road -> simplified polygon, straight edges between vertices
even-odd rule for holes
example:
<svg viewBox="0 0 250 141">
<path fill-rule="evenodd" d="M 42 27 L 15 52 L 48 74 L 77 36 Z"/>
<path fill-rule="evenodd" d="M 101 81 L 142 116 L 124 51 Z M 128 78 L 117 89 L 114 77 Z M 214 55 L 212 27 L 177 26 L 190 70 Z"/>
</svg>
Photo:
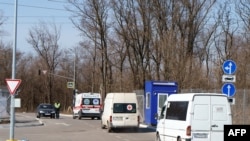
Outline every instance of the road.
<svg viewBox="0 0 250 141">
<path fill-rule="evenodd" d="M 71 118 L 73 116 L 65 115 L 61 115 L 60 119 L 40 118 L 44 125 L 36 126 L 19 126 L 14 128 L 14 135 L 15 139 L 19 140 L 32 141 L 76 141 L 80 140 L 89 141 L 143 141 L 154 141 L 155 133 L 155 129 L 142 126 L 140 128 L 137 132 L 129 130 L 123 130 L 115 132 L 109 133 L 108 134 L 107 129 L 101 129 L 100 120 L 95 119 L 94 121 L 89 118 L 84 118 L 80 120 Z M 3 125 L 2 128 L 0 126 L 0 141 L 5 141 L 9 139 L 9 127 Z M 33 113 L 21 113 L 26 119 L 35 119 L 35 114 Z"/>
</svg>

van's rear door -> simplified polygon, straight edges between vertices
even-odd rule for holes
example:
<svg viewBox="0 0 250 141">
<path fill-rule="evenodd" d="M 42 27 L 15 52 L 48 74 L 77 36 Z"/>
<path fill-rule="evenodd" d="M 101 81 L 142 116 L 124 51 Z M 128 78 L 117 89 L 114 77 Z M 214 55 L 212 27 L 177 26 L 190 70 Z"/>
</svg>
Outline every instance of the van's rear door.
<svg viewBox="0 0 250 141">
<path fill-rule="evenodd" d="M 223 132 L 224 124 L 231 124 L 230 109 L 229 104 L 227 100 L 227 97 L 221 96 L 220 96 L 199 95 L 194 97 L 193 108 L 193 114 L 191 122 L 191 126 L 192 134 L 193 141 L 206 141 L 223 140 Z"/>
<path fill-rule="evenodd" d="M 137 104 L 135 103 L 114 103 L 113 110 L 113 122 L 114 126 L 121 127 L 138 127 L 139 125 L 138 117 L 139 117 L 137 109 Z"/>
<path fill-rule="evenodd" d="M 227 124 L 232 124 L 231 114 L 230 105 L 228 101 L 227 97 L 221 96 L 211 96 L 211 132 L 211 141 L 218 140 L 223 140 L 224 136 L 224 125 Z"/>
</svg>

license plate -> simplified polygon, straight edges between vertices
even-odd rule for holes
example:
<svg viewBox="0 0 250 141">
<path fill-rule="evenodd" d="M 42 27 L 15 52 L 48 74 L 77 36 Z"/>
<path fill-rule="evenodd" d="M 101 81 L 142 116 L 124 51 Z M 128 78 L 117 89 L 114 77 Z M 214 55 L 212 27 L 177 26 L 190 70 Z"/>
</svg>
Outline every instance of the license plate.
<svg viewBox="0 0 250 141">
<path fill-rule="evenodd" d="M 193 136 L 195 138 L 208 138 L 208 134 L 206 133 L 194 133 Z"/>
<path fill-rule="evenodd" d="M 113 117 L 113 120 L 122 121 L 123 119 L 123 117 Z"/>
</svg>

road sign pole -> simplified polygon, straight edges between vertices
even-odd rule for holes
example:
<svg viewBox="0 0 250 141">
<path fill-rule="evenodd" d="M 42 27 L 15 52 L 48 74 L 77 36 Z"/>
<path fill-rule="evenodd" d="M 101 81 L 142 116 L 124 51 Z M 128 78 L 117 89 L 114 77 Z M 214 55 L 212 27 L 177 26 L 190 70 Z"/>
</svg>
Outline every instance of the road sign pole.
<svg viewBox="0 0 250 141">
<path fill-rule="evenodd" d="M 17 14 L 18 0 L 15 0 L 15 6 L 14 15 L 15 13 L 14 18 L 15 16 L 14 25 L 14 39 L 12 55 L 12 79 L 15 79 L 15 75 L 16 61 L 16 57 L 15 59 L 16 54 L 16 50 L 17 34 Z M 10 112 L 11 116 L 10 123 L 10 138 L 9 136 L 10 141 L 15 141 L 14 138 L 14 134 L 15 118 L 15 104 L 14 102 L 15 98 L 15 94 L 12 94 L 11 97 L 11 101 Z"/>
</svg>

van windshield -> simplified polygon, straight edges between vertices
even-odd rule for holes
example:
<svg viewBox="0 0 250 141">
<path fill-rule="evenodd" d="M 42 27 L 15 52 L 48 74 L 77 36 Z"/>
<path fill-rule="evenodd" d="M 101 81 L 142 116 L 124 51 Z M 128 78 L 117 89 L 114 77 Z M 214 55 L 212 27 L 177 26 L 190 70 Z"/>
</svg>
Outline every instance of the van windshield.
<svg viewBox="0 0 250 141">
<path fill-rule="evenodd" d="M 114 103 L 113 109 L 113 113 L 136 113 L 136 104 L 134 103 Z"/>
<path fill-rule="evenodd" d="M 100 105 L 100 99 L 98 98 L 83 98 L 82 100 L 82 104 L 85 105 Z"/>
</svg>

